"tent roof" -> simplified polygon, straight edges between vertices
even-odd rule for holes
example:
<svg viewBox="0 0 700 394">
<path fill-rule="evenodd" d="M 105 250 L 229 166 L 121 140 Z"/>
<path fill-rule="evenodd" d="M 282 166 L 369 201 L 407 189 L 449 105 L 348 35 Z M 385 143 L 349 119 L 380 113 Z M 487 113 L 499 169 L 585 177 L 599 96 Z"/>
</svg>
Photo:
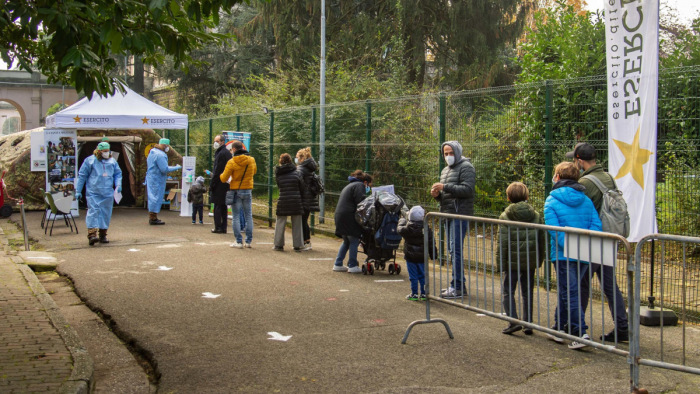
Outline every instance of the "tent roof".
<svg viewBox="0 0 700 394">
<path fill-rule="evenodd" d="M 102 96 L 94 95 L 91 100 L 86 97 L 62 111 L 47 117 L 46 123 L 48 128 L 93 129 L 187 129 L 188 117 L 184 114 L 180 114 L 165 108 L 145 98 L 127 87 L 124 87 L 126 93 L 122 94 L 118 89 L 113 96 Z"/>
</svg>

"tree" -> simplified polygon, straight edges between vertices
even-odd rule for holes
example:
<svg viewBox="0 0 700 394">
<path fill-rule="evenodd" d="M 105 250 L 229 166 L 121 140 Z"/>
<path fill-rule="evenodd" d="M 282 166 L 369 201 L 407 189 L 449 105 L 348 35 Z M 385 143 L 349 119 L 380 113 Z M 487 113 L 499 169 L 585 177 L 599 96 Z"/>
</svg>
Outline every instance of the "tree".
<svg viewBox="0 0 700 394">
<path fill-rule="evenodd" d="M 120 86 L 118 81 L 108 73 L 116 67 L 116 61 L 110 56 L 128 54 L 141 57 L 146 64 L 160 64 L 166 55 L 171 55 L 176 67 L 191 61 L 190 52 L 208 42 L 222 40 L 224 36 L 212 30 L 218 22 L 220 12 L 228 12 L 239 0 L 127 0 L 123 1 L 105 0 L 5 0 L 0 11 L 0 44 L 2 59 L 10 66 L 17 61 L 23 69 L 30 71 L 34 68 L 46 75 L 51 83 L 55 82 L 72 85 L 79 91 L 91 96 L 94 91 L 100 94 L 112 93 Z"/>
</svg>

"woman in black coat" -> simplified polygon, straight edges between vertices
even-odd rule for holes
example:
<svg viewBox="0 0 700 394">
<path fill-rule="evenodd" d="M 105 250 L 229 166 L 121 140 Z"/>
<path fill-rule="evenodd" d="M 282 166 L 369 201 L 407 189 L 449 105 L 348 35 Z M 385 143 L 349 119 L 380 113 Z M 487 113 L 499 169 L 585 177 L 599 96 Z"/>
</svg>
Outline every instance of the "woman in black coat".
<svg viewBox="0 0 700 394">
<path fill-rule="evenodd" d="M 276 221 L 274 239 L 274 250 L 282 251 L 285 243 L 284 235 L 286 225 L 287 217 L 291 215 L 292 225 L 293 246 L 295 251 L 300 251 L 304 250 L 302 231 L 302 214 L 304 210 L 302 202 L 302 191 L 304 187 L 302 176 L 293 163 L 290 155 L 285 153 L 280 156 L 279 165 L 275 167 L 275 173 L 276 181 L 279 191 L 279 196 L 276 209 Z"/>
<path fill-rule="evenodd" d="M 295 158 L 295 162 L 299 171 L 302 175 L 304 183 L 304 187 L 302 191 L 302 202 L 304 210 L 302 217 L 302 224 L 304 243 L 305 248 L 311 249 L 310 236 L 309 217 L 311 213 L 320 211 L 319 204 L 318 195 L 311 191 L 308 186 L 315 172 L 319 167 L 311 155 L 311 150 L 309 146 L 298 151 Z"/>
<path fill-rule="evenodd" d="M 214 204 L 214 228 L 211 233 L 227 233 L 227 207 L 225 199 L 226 194 L 230 188 L 229 184 L 221 182 L 220 177 L 224 170 L 228 161 L 233 157 L 225 143 L 224 135 L 217 135 L 214 140 L 213 148 L 215 149 L 215 154 L 212 171 L 206 171 L 207 175 L 211 176 L 210 189 L 210 203 Z"/>
<path fill-rule="evenodd" d="M 357 255 L 362 229 L 355 219 L 355 213 L 357 209 L 357 205 L 363 200 L 370 191 L 372 181 L 372 177 L 368 174 L 363 173 L 361 170 L 357 170 L 348 177 L 349 183 L 341 192 L 336 208 L 335 213 L 336 235 L 343 238 L 343 242 L 338 252 L 333 270 L 339 272 L 362 273 L 362 271 L 357 260 Z M 347 267 L 343 267 L 343 260 L 349 251 L 349 257 Z"/>
</svg>

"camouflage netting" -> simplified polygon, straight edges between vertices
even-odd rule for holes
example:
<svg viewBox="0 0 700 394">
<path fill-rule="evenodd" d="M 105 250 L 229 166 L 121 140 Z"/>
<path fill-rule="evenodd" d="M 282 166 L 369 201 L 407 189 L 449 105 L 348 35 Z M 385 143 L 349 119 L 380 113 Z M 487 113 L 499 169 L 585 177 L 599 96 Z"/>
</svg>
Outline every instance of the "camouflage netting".
<svg viewBox="0 0 700 394">
<path fill-rule="evenodd" d="M 45 187 L 46 176 L 45 172 L 34 172 L 30 171 L 31 141 L 31 131 L 44 129 L 27 130 L 5 136 L 0 137 L 0 171 L 7 170 L 5 181 L 9 195 L 15 198 L 23 195 L 25 202 L 25 210 L 41 210 L 44 206 L 44 201 L 40 189 Z M 127 170 L 123 168 L 123 182 L 130 182 L 132 192 L 136 201 L 135 206 L 143 206 L 144 182 L 146 171 L 146 165 L 145 149 L 147 145 L 158 142 L 161 137 L 152 130 L 78 130 L 78 136 L 133 136 L 140 137 L 143 141 L 134 144 L 134 168 L 130 177 Z M 169 154 L 169 165 L 182 164 L 182 156 L 172 148 Z"/>
</svg>

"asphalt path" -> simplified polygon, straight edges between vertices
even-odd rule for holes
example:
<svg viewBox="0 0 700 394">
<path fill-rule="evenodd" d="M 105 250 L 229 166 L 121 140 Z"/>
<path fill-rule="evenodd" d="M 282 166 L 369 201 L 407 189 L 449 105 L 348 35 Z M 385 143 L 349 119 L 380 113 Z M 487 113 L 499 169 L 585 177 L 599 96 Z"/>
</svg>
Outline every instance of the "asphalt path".
<svg viewBox="0 0 700 394">
<path fill-rule="evenodd" d="M 81 234 L 75 235 L 57 221 L 52 238 L 39 229 L 41 213 L 31 212 L 28 216 L 30 235 L 48 250 L 58 253 L 60 273 L 71 278 L 80 297 L 91 307 L 102 312 L 116 324 L 116 329 L 148 354 L 160 376 L 158 392 L 177 393 L 204 392 L 379 392 L 383 393 L 430 392 L 500 392 L 518 390 L 541 392 L 625 392 L 629 390 L 629 369 L 624 358 L 598 350 L 574 351 L 547 340 L 543 334 L 506 336 L 500 333 L 506 322 L 438 303 L 431 303 L 432 315 L 447 320 L 456 336 L 452 341 L 439 323 L 414 327 L 406 345 L 400 343 L 409 322 L 425 318 L 425 303 L 404 300 L 410 289 L 405 268 L 400 276 L 379 272 L 372 276 L 333 272 L 331 268 L 340 242 L 334 238 L 313 236 L 313 251 L 296 253 L 288 242 L 285 252 L 271 251 L 273 232 L 263 221 L 256 224 L 252 249 L 231 249 L 232 234 L 211 234 L 211 217 L 201 227 L 171 211 L 158 215 L 167 225 L 149 227 L 144 209 L 115 209 L 109 234 L 111 244 L 88 246 L 83 218 L 77 219 Z M 642 369 L 643 386 L 653 391 L 695 392 L 700 385 L 698 376 L 647 368 Z M 287 229 L 287 242 L 291 241 L 291 229 Z"/>
</svg>

